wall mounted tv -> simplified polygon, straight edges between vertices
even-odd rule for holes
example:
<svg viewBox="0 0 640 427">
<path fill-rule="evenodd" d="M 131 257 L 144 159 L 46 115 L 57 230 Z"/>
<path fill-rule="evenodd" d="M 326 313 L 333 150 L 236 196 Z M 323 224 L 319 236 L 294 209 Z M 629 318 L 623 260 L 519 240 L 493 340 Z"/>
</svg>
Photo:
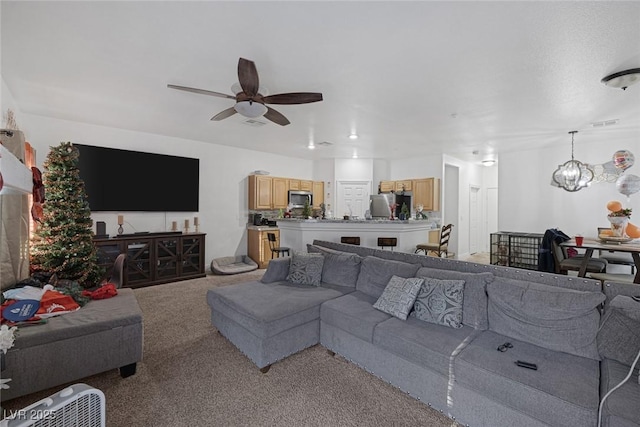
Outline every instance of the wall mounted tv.
<svg viewBox="0 0 640 427">
<path fill-rule="evenodd" d="M 172 212 L 197 212 L 199 208 L 199 159 L 181 157 L 77 144 L 73 145 L 79 149 L 79 166 L 80 176 L 84 182 L 91 211 L 149 211 Z"/>
</svg>

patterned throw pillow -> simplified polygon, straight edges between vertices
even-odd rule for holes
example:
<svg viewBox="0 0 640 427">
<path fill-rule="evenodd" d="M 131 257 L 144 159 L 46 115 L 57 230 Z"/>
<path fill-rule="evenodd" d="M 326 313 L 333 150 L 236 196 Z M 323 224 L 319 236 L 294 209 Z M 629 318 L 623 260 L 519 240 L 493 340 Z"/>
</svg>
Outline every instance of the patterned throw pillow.
<svg viewBox="0 0 640 427">
<path fill-rule="evenodd" d="M 403 278 L 393 275 L 383 292 L 374 305 L 374 308 L 392 315 L 402 320 L 406 319 L 415 301 L 417 295 L 423 283 L 423 279 L 419 278 Z"/>
<path fill-rule="evenodd" d="M 464 280 L 443 280 L 432 278 L 424 278 L 424 282 L 417 296 L 411 315 L 421 320 L 437 324 L 454 328 L 461 328 L 462 324 Z"/>
<path fill-rule="evenodd" d="M 286 278 L 287 281 L 294 283 L 307 285 L 320 286 L 322 271 L 323 270 L 324 258 L 322 254 L 295 253 L 295 250 L 290 262 L 289 272 Z"/>
</svg>

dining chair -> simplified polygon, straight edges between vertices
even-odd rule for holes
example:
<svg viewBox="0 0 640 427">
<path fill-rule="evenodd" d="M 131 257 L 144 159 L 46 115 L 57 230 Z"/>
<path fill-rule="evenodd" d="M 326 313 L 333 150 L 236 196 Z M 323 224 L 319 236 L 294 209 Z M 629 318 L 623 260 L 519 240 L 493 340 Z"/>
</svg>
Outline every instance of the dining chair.
<svg viewBox="0 0 640 427">
<path fill-rule="evenodd" d="M 553 243 L 553 253 L 555 264 L 555 273 L 567 275 L 569 271 L 579 271 L 585 256 L 567 257 L 566 249 L 554 241 Z M 608 264 L 607 260 L 591 257 L 588 262 L 586 271 L 590 273 L 604 273 Z"/>
<path fill-rule="evenodd" d="M 451 255 L 448 251 L 448 245 L 453 226 L 452 224 L 448 224 L 442 227 L 440 235 L 440 239 L 438 243 L 428 243 L 418 244 L 414 253 L 418 253 L 422 250 L 426 256 L 431 254 L 438 257 L 442 257 L 443 253 L 447 258 Z"/>
<path fill-rule="evenodd" d="M 285 247 L 277 246 L 278 244 L 277 239 L 275 233 L 267 233 L 267 235 L 271 252 L 271 258 L 274 259 L 274 254 L 277 254 L 276 258 L 279 258 L 281 253 L 284 257 L 285 252 L 288 257 L 290 254 L 290 247 Z"/>
</svg>

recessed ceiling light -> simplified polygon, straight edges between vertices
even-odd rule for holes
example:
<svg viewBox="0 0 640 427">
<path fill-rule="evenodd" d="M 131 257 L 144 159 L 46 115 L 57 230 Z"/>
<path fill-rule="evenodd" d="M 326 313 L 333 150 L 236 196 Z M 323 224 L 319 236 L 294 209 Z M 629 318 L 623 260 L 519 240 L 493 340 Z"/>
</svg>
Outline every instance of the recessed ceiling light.
<svg viewBox="0 0 640 427">
<path fill-rule="evenodd" d="M 357 159 L 358 157 L 357 152 L 354 152 L 352 157 L 353 159 Z"/>
<path fill-rule="evenodd" d="M 308 145 L 308 149 L 312 150 L 315 149 L 315 146 L 311 141 Z"/>
<path fill-rule="evenodd" d="M 349 139 L 354 140 L 358 139 L 358 135 L 356 133 L 352 133 L 349 135 Z"/>
</svg>

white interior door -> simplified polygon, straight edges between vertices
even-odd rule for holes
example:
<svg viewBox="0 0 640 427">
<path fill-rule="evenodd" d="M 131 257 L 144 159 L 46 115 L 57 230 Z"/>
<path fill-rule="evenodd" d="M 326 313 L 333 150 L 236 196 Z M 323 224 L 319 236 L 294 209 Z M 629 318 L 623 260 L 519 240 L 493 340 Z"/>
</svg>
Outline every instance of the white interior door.
<svg viewBox="0 0 640 427">
<path fill-rule="evenodd" d="M 469 253 L 472 254 L 479 252 L 480 215 L 480 209 L 479 196 L 480 188 L 475 186 L 470 186 L 469 201 Z"/>
<path fill-rule="evenodd" d="M 371 185 L 371 181 L 339 181 L 337 187 L 337 202 L 336 210 L 334 213 L 335 217 L 340 218 L 344 215 L 347 215 L 355 217 L 364 218 L 364 213 L 369 207 L 369 198 Z"/>
<path fill-rule="evenodd" d="M 498 188 L 487 188 L 487 206 L 486 210 L 487 214 L 487 228 L 485 244 L 485 251 L 488 252 L 490 243 L 489 238 L 490 234 L 495 233 L 499 231 L 498 226 Z"/>
</svg>

